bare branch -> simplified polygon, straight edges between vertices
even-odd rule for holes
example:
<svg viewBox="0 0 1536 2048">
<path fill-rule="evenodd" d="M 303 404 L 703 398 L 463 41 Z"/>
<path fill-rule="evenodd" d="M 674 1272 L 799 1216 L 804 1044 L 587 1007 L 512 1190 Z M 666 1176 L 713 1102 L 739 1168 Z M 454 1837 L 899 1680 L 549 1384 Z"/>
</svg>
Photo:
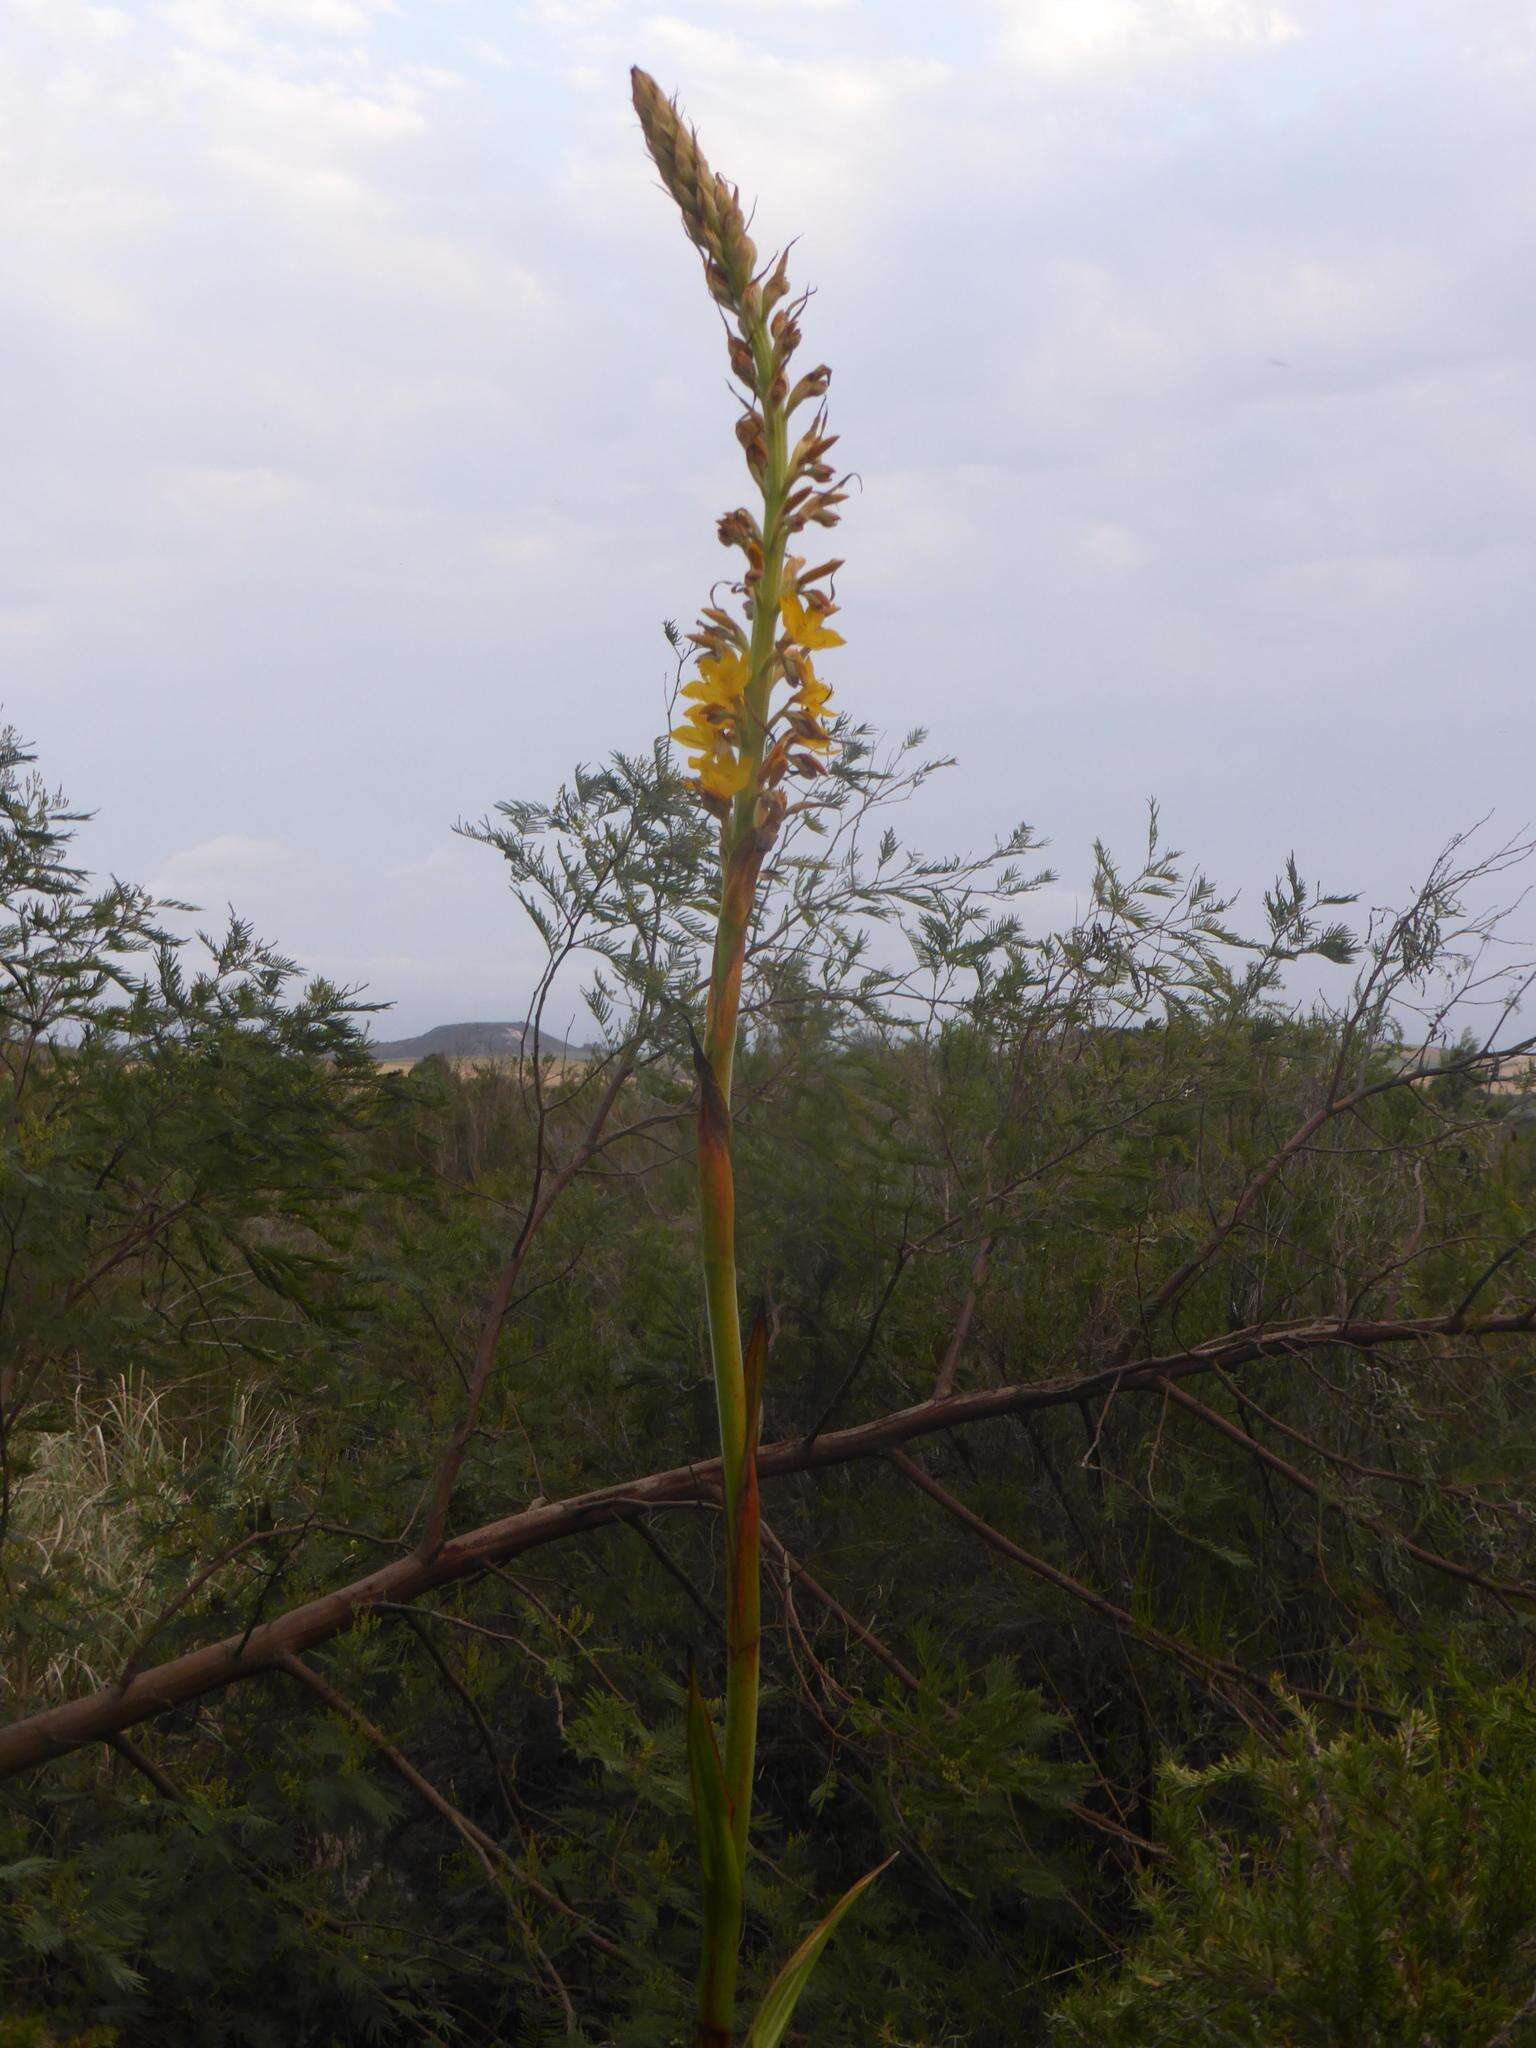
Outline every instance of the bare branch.
<svg viewBox="0 0 1536 2048">
<path fill-rule="evenodd" d="M 381 1602 L 406 1602 L 484 1571 L 491 1564 L 653 1508 L 712 1505 L 721 1484 L 719 1461 L 690 1463 L 511 1515 L 445 1542 L 430 1558 L 414 1552 L 238 1635 L 192 1651 L 112 1686 L 0 1728 L 0 1779 L 126 1729 L 173 1706 L 245 1680 L 349 1629 Z M 1115 1392 L 1163 1392 L 1166 1383 L 1269 1358 L 1342 1348 L 1364 1352 L 1443 1336 L 1494 1337 L 1529 1334 L 1536 1326 L 1536 1304 L 1459 1323 L 1453 1315 L 1377 1322 L 1318 1321 L 1240 1332 L 1196 1348 L 1127 1366 L 986 1388 L 924 1402 L 812 1440 L 799 1436 L 764 1447 L 757 1462 L 763 1480 L 828 1469 L 884 1454 L 906 1442 L 996 1418 L 1076 1404 Z"/>
<path fill-rule="evenodd" d="M 649 1966 L 602 1934 L 586 1918 L 514 1860 L 498 1842 L 450 1802 L 357 1706 L 297 1656 L 285 1653 L 273 1659 L 274 1666 L 294 1677 L 330 1709 L 355 1726 L 425 1803 L 447 1821 L 473 1851 L 489 1879 L 501 1889 L 494 1867 L 497 1863 L 544 1904 L 573 1923 L 580 1937 L 603 1953 L 642 1970 Z"/>
</svg>

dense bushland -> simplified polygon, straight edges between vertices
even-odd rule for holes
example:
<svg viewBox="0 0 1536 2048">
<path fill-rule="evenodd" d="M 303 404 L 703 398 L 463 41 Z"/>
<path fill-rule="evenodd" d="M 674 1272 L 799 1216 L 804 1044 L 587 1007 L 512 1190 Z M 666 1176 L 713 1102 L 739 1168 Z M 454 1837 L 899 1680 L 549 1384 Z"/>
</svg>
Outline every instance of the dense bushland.
<svg viewBox="0 0 1536 2048">
<path fill-rule="evenodd" d="M 805 1994 L 798 2038 L 829 2043 L 1518 2041 L 1536 2037 L 1536 1822 L 1528 1661 L 1536 1127 L 1469 1038 L 1431 1074 L 1401 1044 L 1498 1026 L 1521 986 L 1475 906 L 1493 868 L 1453 849 L 1402 913 L 1361 919 L 1357 946 L 1290 872 L 1254 936 L 1155 839 L 1134 874 L 1102 857 L 1083 921 L 1053 936 L 1030 924 L 1027 832 L 982 862 L 920 861 L 881 833 L 880 811 L 927 771 L 850 737 L 828 836 L 777 849 L 749 950 L 735 1121 L 742 1273 L 773 1335 L 764 1481 L 766 1588 L 759 1850 L 748 1871 L 748 1973 L 760 1984 L 829 1898 L 896 1849 Z M 707 833 L 662 758 L 587 772 L 549 809 L 513 804 L 481 830 L 550 946 L 536 1017 L 586 974 L 603 1049 L 588 1068 L 374 1073 L 346 993 L 298 979 L 246 930 L 178 945 L 154 903 L 72 868 L 72 817 L 10 740 L 0 769 L 3 1458 L 0 1894 L 5 2043 L 673 2042 L 688 2023 L 699 1923 L 680 1704 L 690 1664 L 720 1685 L 713 1401 L 697 1276 L 689 1023 L 698 1013 Z M 423 1552 L 435 1511 L 450 1537 L 431 1587 L 352 1603 L 295 1653 L 270 1632 L 307 1601 Z M 160 1712 L 149 1673 L 227 1637 L 227 1662 Z M 96 1696 L 25 1770 L 14 1725 Z M 1283 975 L 1309 953 L 1336 992 L 1298 1011 Z M 560 1523 L 542 1505 L 608 1486 L 619 1499 Z M 898 1419 L 820 1465 L 818 1447 L 878 1417 Z M 450 1539 L 526 1509 L 471 1556 Z M 696 1460 L 665 1496 L 627 1485 Z"/>
</svg>

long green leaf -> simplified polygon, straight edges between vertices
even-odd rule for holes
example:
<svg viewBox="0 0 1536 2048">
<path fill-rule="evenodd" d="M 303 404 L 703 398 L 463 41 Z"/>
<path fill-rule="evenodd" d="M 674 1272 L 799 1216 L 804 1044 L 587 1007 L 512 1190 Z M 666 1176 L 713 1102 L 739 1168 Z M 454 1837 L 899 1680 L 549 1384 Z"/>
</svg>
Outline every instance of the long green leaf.
<svg viewBox="0 0 1536 2048">
<path fill-rule="evenodd" d="M 778 2048 L 791 2022 L 798 2000 L 832 1934 L 857 1899 L 894 1860 L 894 1854 L 850 1887 L 794 1952 L 771 1986 L 747 2035 L 744 2048 Z"/>
<path fill-rule="evenodd" d="M 719 1901 L 740 1889 L 740 1871 L 732 1836 L 730 1804 L 713 1728 L 695 1675 L 690 1667 L 686 1727 L 688 1764 L 707 1919 Z"/>
<path fill-rule="evenodd" d="M 699 2041 L 730 2042 L 741 1928 L 742 1868 L 734 1837 L 731 1804 L 709 1714 L 690 1667 L 686 1732 L 688 1761 L 701 1875 L 703 1935 L 699 1977 Z"/>
</svg>

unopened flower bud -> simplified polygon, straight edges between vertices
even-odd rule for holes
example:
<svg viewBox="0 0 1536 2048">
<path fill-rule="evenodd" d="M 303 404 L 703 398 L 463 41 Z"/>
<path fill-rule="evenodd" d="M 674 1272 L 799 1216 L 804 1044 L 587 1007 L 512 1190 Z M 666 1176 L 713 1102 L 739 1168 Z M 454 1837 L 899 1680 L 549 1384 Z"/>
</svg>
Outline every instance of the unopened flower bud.
<svg viewBox="0 0 1536 2048">
<path fill-rule="evenodd" d="M 812 594 L 807 590 L 807 586 L 816 581 L 832 576 L 844 565 L 842 558 L 832 558 L 809 570 L 800 570 L 797 576 L 797 586 L 806 593 L 808 605 L 812 603 Z"/>
<path fill-rule="evenodd" d="M 788 291 L 787 262 L 788 254 L 787 250 L 780 253 L 770 276 L 763 285 L 763 301 L 765 310 L 771 309 Z"/>
<path fill-rule="evenodd" d="M 831 373 L 829 366 L 821 365 L 801 378 L 793 388 L 787 402 L 787 411 L 792 414 L 805 402 L 822 399 L 828 391 Z"/>
<path fill-rule="evenodd" d="M 782 791 L 776 788 L 765 791 L 758 799 L 754 807 L 754 820 L 760 846 L 766 850 L 775 840 L 787 809 L 787 799 Z"/>
</svg>

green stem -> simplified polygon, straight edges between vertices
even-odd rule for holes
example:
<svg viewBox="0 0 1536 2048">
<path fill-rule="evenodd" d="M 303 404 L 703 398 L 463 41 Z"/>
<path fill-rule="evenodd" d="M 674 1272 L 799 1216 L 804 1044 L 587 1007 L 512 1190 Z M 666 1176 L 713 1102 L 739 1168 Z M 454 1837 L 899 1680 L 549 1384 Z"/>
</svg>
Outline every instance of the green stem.
<svg viewBox="0 0 1536 2048">
<path fill-rule="evenodd" d="M 730 1897 L 717 1895 L 709 1916 L 716 1932 L 700 1967 L 698 2041 L 700 2048 L 717 2048 L 731 2041 L 743 1919 L 742 1894 L 750 1829 L 759 1701 L 760 1631 L 760 1539 L 755 1460 L 761 1369 L 760 1344 L 754 1343 L 751 1375 L 743 1351 L 737 1281 L 730 1099 L 746 944 L 763 855 L 755 823 L 755 771 L 722 829 L 722 892 L 715 939 L 702 1066 L 698 1133 L 699 1189 L 705 1289 L 720 1435 L 726 1536 L 726 1702 L 722 1767 L 737 1869 Z M 754 597 L 744 746 L 756 770 L 764 752 L 782 586 L 783 544 L 776 531 L 786 488 L 787 434 L 783 410 L 766 399 L 773 373 L 768 335 L 761 330 L 754 340 L 768 457 L 763 479 L 764 570 Z"/>
<path fill-rule="evenodd" d="M 726 1732 L 722 1774 L 729 1808 L 735 1870 L 715 1877 L 713 1897 L 705 1896 L 705 1942 L 699 1981 L 698 2048 L 726 2048 L 731 2040 L 743 1919 L 742 1885 L 749 1820 L 757 1702 L 756 1629 L 749 1647 L 742 1638 L 744 1570 L 753 1581 L 751 1607 L 756 1608 L 756 1555 L 745 1555 L 740 1540 L 746 1496 L 750 1420 L 739 1311 L 735 1251 L 734 1188 L 729 1100 L 747 919 L 756 882 L 756 860 L 727 857 L 701 1067 L 698 1130 L 699 1193 L 705 1291 L 720 1435 L 726 1538 Z"/>
<path fill-rule="evenodd" d="M 698 1135 L 701 1216 L 705 1285 L 721 1444 L 727 1556 L 726 1650 L 727 1654 L 726 1720 L 723 1764 L 738 1860 L 744 1863 L 750 1822 L 758 1695 L 759 1568 L 755 1478 L 748 1444 L 757 1432 L 742 1346 L 736 1265 L 734 1181 L 729 1097 L 746 939 L 761 858 L 754 838 L 739 846 L 726 863 L 707 1024 Z"/>
<path fill-rule="evenodd" d="M 773 654 L 777 642 L 785 546 L 778 528 L 787 491 L 788 453 L 788 421 L 783 408 L 768 397 L 775 373 L 771 342 L 761 324 L 752 341 L 768 456 L 762 482 L 763 514 L 761 525 L 764 560 L 762 574 L 754 600 L 746 699 L 748 715 L 744 744 L 755 769 L 761 762 L 767 735 L 767 717 L 773 679 Z M 751 829 L 755 790 L 752 780 L 736 799 L 731 825 L 732 836 L 739 841 Z"/>
</svg>

